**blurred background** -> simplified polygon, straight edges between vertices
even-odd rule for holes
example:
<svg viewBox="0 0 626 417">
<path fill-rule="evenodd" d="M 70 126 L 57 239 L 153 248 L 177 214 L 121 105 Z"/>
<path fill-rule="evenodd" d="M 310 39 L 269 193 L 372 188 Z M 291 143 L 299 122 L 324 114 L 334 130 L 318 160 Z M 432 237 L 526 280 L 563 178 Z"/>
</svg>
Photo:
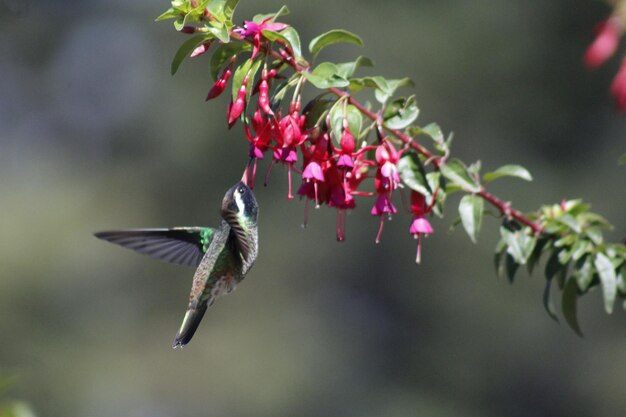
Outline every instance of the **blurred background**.
<svg viewBox="0 0 626 417">
<path fill-rule="evenodd" d="M 409 216 L 401 213 L 386 225 L 381 244 L 373 243 L 379 222 L 369 214 L 371 200 L 365 201 L 348 217 L 346 243 L 335 242 L 335 211 L 327 209 L 312 211 L 308 229 L 302 229 L 303 202 L 286 200 L 286 172 L 275 168 L 269 186 L 255 191 L 261 207 L 259 259 L 245 282 L 211 309 L 189 347 L 174 351 L 170 346 L 185 310 L 193 269 L 164 264 L 93 238 L 92 232 L 111 228 L 217 224 L 222 193 L 240 177 L 247 150 L 241 127 L 225 130 L 225 99 L 203 102 L 211 83 L 207 56 L 184 63 L 176 77 L 169 76 L 170 61 L 185 36 L 175 33 L 170 23 L 152 22 L 170 4 L 164 0 L 0 1 L 0 375 L 12 378 L 0 393 L 3 399 L 25 401 L 37 416 L 128 416 L 132 417 L 191 416 L 609 416 L 626 415 L 623 386 L 626 373 L 626 314 L 620 309 L 606 317 L 599 292 L 584 297 L 578 306 L 585 339 L 551 320 L 542 308 L 543 275 L 520 273 L 514 285 L 494 277 L 491 254 L 498 237 L 498 220 L 487 220 L 478 245 L 473 245 L 460 229 L 449 234 L 459 196 L 451 197 L 445 219 L 432 221 L 437 232 L 424 242 L 422 266 L 414 265 L 415 243 L 408 234 Z M 323 58 L 342 62 L 363 53 L 378 63 L 374 73 L 415 79 L 421 125 L 437 121 L 446 132 L 455 131 L 454 153 L 467 162 L 480 158 L 488 171 L 506 163 L 524 164 L 534 175 L 535 183 L 507 180 L 494 184 L 493 191 L 526 212 L 563 198 L 582 197 L 617 227 L 609 237 L 615 241 L 626 236 L 626 169 L 616 163 L 625 150 L 626 120 L 615 113 L 608 92 L 619 58 L 592 73 L 583 68 L 582 57 L 596 23 L 610 12 L 604 3 L 586 0 L 529 1 L 463 0 L 313 1 L 289 0 L 291 15 L 283 19 L 299 29 L 304 44 L 321 32 L 338 26 L 361 34 L 367 46 L 363 51 L 351 45 L 328 48 Z M 256 13 L 276 11 L 286 0 L 242 1 L 235 15 L 239 23 Z"/>
</svg>

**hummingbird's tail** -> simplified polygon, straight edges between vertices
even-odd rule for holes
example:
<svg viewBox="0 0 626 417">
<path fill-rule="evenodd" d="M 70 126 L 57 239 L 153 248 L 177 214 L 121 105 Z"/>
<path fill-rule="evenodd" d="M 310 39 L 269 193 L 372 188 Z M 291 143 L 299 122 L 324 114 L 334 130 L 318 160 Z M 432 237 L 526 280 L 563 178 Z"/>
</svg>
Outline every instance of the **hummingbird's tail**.
<svg viewBox="0 0 626 417">
<path fill-rule="evenodd" d="M 175 340 L 173 344 L 173 348 L 182 347 L 186 345 L 192 338 L 198 327 L 207 309 L 207 305 L 206 304 L 196 309 L 188 309 L 185 315 L 181 326 L 176 336 Z"/>
</svg>

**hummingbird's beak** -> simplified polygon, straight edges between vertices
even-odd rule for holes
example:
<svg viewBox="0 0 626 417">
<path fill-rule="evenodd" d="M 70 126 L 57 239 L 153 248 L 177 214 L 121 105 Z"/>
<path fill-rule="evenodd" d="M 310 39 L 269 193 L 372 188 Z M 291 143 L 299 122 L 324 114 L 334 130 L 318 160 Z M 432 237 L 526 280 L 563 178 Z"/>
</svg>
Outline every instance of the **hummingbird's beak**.
<svg viewBox="0 0 626 417">
<path fill-rule="evenodd" d="M 254 158 L 250 158 L 250 159 L 246 167 L 242 176 L 241 182 L 248 186 L 248 184 L 249 170 Z"/>
</svg>

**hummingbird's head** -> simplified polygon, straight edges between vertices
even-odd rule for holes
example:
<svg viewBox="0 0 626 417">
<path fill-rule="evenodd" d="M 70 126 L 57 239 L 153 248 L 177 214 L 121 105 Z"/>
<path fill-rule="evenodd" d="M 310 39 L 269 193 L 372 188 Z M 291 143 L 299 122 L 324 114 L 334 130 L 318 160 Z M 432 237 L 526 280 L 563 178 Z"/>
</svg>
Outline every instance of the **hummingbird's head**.
<svg viewBox="0 0 626 417">
<path fill-rule="evenodd" d="M 242 223 L 256 223 L 258 214 L 258 205 L 255 197 L 252 191 L 244 182 L 240 181 L 228 190 L 225 195 L 222 204 L 222 217 L 229 223 L 235 222 Z"/>
</svg>

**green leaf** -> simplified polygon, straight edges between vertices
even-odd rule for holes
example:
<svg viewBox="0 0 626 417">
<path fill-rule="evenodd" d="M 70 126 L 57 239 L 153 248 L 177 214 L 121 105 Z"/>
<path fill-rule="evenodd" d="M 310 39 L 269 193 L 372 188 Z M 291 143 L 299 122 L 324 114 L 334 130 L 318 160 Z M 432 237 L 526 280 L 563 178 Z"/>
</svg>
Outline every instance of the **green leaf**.
<svg viewBox="0 0 626 417">
<path fill-rule="evenodd" d="M 608 315 L 612 313 L 617 293 L 617 279 L 615 270 L 611 261 L 605 254 L 600 252 L 596 255 L 594 264 L 599 276 L 603 294 L 605 310 Z"/>
<path fill-rule="evenodd" d="M 439 143 L 443 143 L 444 141 L 444 136 L 441 129 L 439 125 L 435 123 L 431 123 L 420 130 L 424 133 L 432 138 L 435 142 Z"/>
<path fill-rule="evenodd" d="M 559 262 L 559 250 L 553 250 L 546 264 L 545 269 L 545 277 L 549 280 L 555 277 L 557 273 L 565 267 Z"/>
<path fill-rule="evenodd" d="M 594 269 L 591 261 L 591 257 L 588 256 L 576 262 L 575 267 L 576 267 L 573 276 L 575 278 L 579 288 L 582 292 L 586 292 L 593 279 Z"/>
<path fill-rule="evenodd" d="M 505 263 L 506 263 L 506 270 L 508 279 L 511 284 L 514 282 L 514 278 L 517 271 L 519 267 L 519 265 L 509 253 L 507 251 Z"/>
<path fill-rule="evenodd" d="M 239 0 L 225 0 L 224 4 L 223 5 L 223 14 L 226 19 L 227 22 L 230 23 L 229 26 L 232 25 L 232 17 L 234 13 L 236 7 L 237 7 Z"/>
<path fill-rule="evenodd" d="M 346 116 L 348 120 L 348 126 L 351 132 L 356 139 L 359 136 L 362 129 L 363 119 L 361 112 L 353 105 L 346 105 Z"/>
<path fill-rule="evenodd" d="M 175 8 L 170 8 L 155 19 L 155 22 L 157 22 L 174 18 L 176 18 L 180 17 L 180 13 L 179 11 L 174 9 Z"/>
<path fill-rule="evenodd" d="M 617 286 L 619 291 L 625 294 L 626 290 L 626 282 L 625 278 L 626 274 L 626 265 L 624 265 L 624 266 L 620 272 L 617 276 Z"/>
<path fill-rule="evenodd" d="M 507 251 L 515 260 L 515 261 L 521 265 L 525 264 L 531 255 L 536 244 L 536 238 L 532 235 L 523 230 L 512 232 L 503 227 L 500 230 L 502 236 L 508 247 Z"/>
<path fill-rule="evenodd" d="M 322 89 L 327 89 L 333 87 L 341 88 L 349 85 L 349 82 L 338 74 L 338 68 L 334 63 L 328 62 L 323 62 L 316 67 L 311 73 L 303 72 L 302 75 L 317 88 Z"/>
<path fill-rule="evenodd" d="M 375 89 L 379 88 L 379 84 L 378 84 L 377 80 L 383 77 L 362 77 L 360 78 L 351 78 L 349 87 L 351 91 L 357 92 L 365 88 Z"/>
<path fill-rule="evenodd" d="M 477 237 L 481 227 L 484 205 L 484 201 L 481 197 L 474 195 L 466 195 L 461 200 L 459 206 L 459 212 L 463 226 L 471 240 L 475 243 L 477 242 Z"/>
<path fill-rule="evenodd" d="M 309 50 L 311 54 L 316 55 L 324 48 L 332 44 L 343 42 L 355 44 L 362 47 L 363 43 L 362 39 L 357 35 L 342 29 L 334 29 L 318 36 L 312 40 L 309 45 Z"/>
<path fill-rule="evenodd" d="M 213 79 L 217 80 L 220 70 L 226 63 L 230 61 L 232 57 L 244 51 L 250 51 L 252 47 L 250 44 L 242 42 L 223 44 L 219 46 L 211 56 L 210 67 L 210 72 Z"/>
<path fill-rule="evenodd" d="M 257 23 L 260 23 L 269 18 L 268 22 L 273 22 L 279 17 L 289 15 L 290 11 L 287 6 L 283 5 L 279 10 L 278 12 L 265 14 L 258 14 L 253 17 L 253 21 Z"/>
<path fill-rule="evenodd" d="M 479 160 L 478 160 L 468 166 L 468 171 L 471 175 L 473 178 L 478 177 L 479 174 L 482 166 L 482 162 Z"/>
<path fill-rule="evenodd" d="M 602 230 L 598 227 L 589 227 L 584 230 L 584 232 L 591 240 L 591 241 L 597 245 L 599 245 L 603 243 L 603 237 Z"/>
<path fill-rule="evenodd" d="M 612 230 L 613 226 L 603 217 L 596 213 L 586 212 L 587 213 L 582 213 L 577 216 L 578 222 L 582 224 L 584 228 L 585 227 L 596 226 L 605 229 Z"/>
<path fill-rule="evenodd" d="M 577 239 L 572 248 L 571 253 L 571 257 L 573 261 L 577 261 L 578 260 L 588 251 L 590 246 L 588 241 L 586 239 L 578 238 Z"/>
<path fill-rule="evenodd" d="M 348 121 L 348 127 L 355 138 L 358 136 L 362 128 L 362 114 L 357 108 L 352 105 L 347 105 L 345 108 L 345 112 L 343 105 L 335 105 L 330 112 L 330 123 L 333 134 L 333 138 L 338 146 L 340 146 L 340 140 L 343 133 L 343 124 L 344 116 Z"/>
<path fill-rule="evenodd" d="M 467 168 L 459 159 L 452 159 L 446 164 L 440 165 L 440 171 L 445 177 L 453 183 L 459 186 L 468 192 L 476 193 L 480 191 L 480 187 L 470 175 L 467 170 Z"/>
<path fill-rule="evenodd" d="M 171 74 L 174 75 L 177 71 L 183 60 L 198 46 L 213 37 L 209 35 L 204 34 L 202 35 L 197 35 L 189 39 L 182 44 L 176 53 L 174 58 L 171 64 Z"/>
<path fill-rule="evenodd" d="M 293 27 L 289 26 L 279 33 L 287 40 L 293 52 L 296 61 L 300 60 L 302 56 L 300 39 L 297 31 Z"/>
<path fill-rule="evenodd" d="M 236 99 L 240 88 L 241 88 L 244 79 L 252 67 L 253 61 L 247 59 L 243 64 L 236 68 L 232 78 L 232 90 L 231 92 L 233 103 Z M 251 84 L 249 79 L 248 84 Z"/>
<path fill-rule="evenodd" d="M 506 165 L 494 170 L 496 171 L 486 173 L 483 177 L 485 182 L 490 182 L 498 178 L 506 176 L 515 177 L 528 181 L 532 181 L 532 177 L 527 169 L 519 165 Z"/>
<path fill-rule="evenodd" d="M 494 265 L 497 277 L 501 279 L 504 274 L 504 266 L 502 261 L 503 257 L 506 252 L 506 244 L 503 240 L 499 240 L 495 250 L 494 257 Z"/>
<path fill-rule="evenodd" d="M 432 194 L 432 191 L 427 180 L 424 168 L 418 156 L 415 152 L 408 152 L 403 155 L 398 163 L 398 171 L 403 182 L 411 189 L 423 195 L 428 196 Z"/>
<path fill-rule="evenodd" d="M 534 248 L 530 256 L 528 257 L 526 265 L 527 265 L 528 273 L 532 275 L 534 268 L 539 261 L 543 253 L 544 249 L 549 241 L 549 239 L 545 238 L 538 239 Z"/>
<path fill-rule="evenodd" d="M 174 27 L 177 31 L 181 31 L 184 26 L 185 26 L 185 22 L 186 16 L 185 17 L 181 17 L 177 18 L 174 22 Z"/>
<path fill-rule="evenodd" d="M 565 320 L 572 329 L 581 337 L 583 337 L 577 318 L 577 308 L 578 290 L 578 286 L 575 280 L 570 279 L 567 282 L 563 291 L 561 306 Z"/>
<path fill-rule="evenodd" d="M 319 125 L 326 116 L 330 108 L 336 103 L 336 99 L 328 98 L 324 98 L 328 93 L 322 93 L 313 99 L 307 104 L 303 110 L 302 114 L 306 115 L 306 121 L 305 128 L 310 129 Z"/>
<path fill-rule="evenodd" d="M 253 91 L 255 78 L 261 66 L 262 62 L 263 61 L 259 59 L 254 62 L 251 67 L 249 73 L 249 81 L 246 87 L 247 88 L 246 95 L 246 102 L 249 102 Z"/>
<path fill-rule="evenodd" d="M 230 42 L 230 33 L 227 25 L 223 23 L 219 22 L 211 22 L 210 26 L 206 29 L 218 39 L 225 44 Z"/>
<path fill-rule="evenodd" d="M 445 190 L 445 186 L 443 178 L 440 172 L 434 171 L 426 174 L 427 183 L 428 183 L 430 190 L 438 189 L 437 195 L 427 195 L 426 202 L 427 206 L 433 206 L 433 213 L 440 217 L 443 217 L 443 208 L 447 195 Z"/>
<path fill-rule="evenodd" d="M 378 87 L 375 91 L 375 97 L 381 104 L 385 104 L 393 95 L 398 88 L 403 87 L 413 87 L 414 85 L 413 81 L 409 78 L 397 79 L 386 79 L 382 77 L 372 77 L 377 83 Z"/>
<path fill-rule="evenodd" d="M 357 68 L 362 67 L 371 67 L 374 65 L 371 59 L 366 57 L 360 56 L 356 60 L 349 62 L 336 64 L 338 69 L 338 75 L 339 75 L 345 78 L 349 78 L 352 77 Z"/>
<path fill-rule="evenodd" d="M 414 96 L 411 96 L 407 98 L 400 98 L 392 102 L 387 106 L 385 108 L 383 115 L 384 124 L 389 128 L 401 130 L 413 123 L 417 118 L 419 114 L 419 110 L 416 104 Z"/>
<path fill-rule="evenodd" d="M 544 289 L 543 298 L 543 304 L 546 311 L 550 317 L 558 323 L 559 321 L 556 313 L 556 309 L 550 293 L 552 281 L 551 279 L 546 281 L 546 284 Z"/>
<path fill-rule="evenodd" d="M 565 225 L 570 229 L 576 233 L 580 233 L 581 232 L 581 228 L 577 220 L 572 215 L 568 214 L 564 214 L 556 219 L 556 221 Z"/>
<path fill-rule="evenodd" d="M 625 165 L 626 165 L 626 153 L 624 154 L 619 158 L 618 163 L 620 166 Z"/>
</svg>

